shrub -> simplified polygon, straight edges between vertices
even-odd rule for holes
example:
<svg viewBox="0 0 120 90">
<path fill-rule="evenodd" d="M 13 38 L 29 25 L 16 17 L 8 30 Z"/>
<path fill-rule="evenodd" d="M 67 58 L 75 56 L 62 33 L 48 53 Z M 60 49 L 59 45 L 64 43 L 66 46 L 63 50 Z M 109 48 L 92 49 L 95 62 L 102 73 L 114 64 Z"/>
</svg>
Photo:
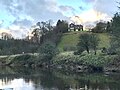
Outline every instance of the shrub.
<svg viewBox="0 0 120 90">
<path fill-rule="evenodd" d="M 10 65 L 17 66 L 30 66 L 34 63 L 33 58 L 34 60 L 34 56 L 26 54 L 26 55 L 15 56 L 13 59 L 13 61 L 12 59 Z"/>
<path fill-rule="evenodd" d="M 58 49 L 56 48 L 55 44 L 54 44 L 51 42 L 45 42 L 42 46 L 41 44 L 41 48 L 40 46 L 38 53 L 39 51 L 39 59 L 41 63 L 47 63 L 49 65 L 53 62 L 51 61 L 54 56 L 59 53 Z"/>
<path fill-rule="evenodd" d="M 113 62 L 114 58 L 113 56 L 100 54 L 95 55 L 93 54 L 84 54 L 87 52 L 85 52 L 80 55 L 76 55 L 70 54 L 66 55 L 60 54 L 54 57 L 53 59 L 53 63 L 57 65 L 66 65 L 77 64 L 81 64 L 89 66 L 99 67 L 103 67 L 108 64 L 112 62 Z"/>
<path fill-rule="evenodd" d="M 78 64 L 82 64 L 83 63 L 80 58 L 80 56 L 76 55 L 60 55 L 60 54 L 56 56 L 53 58 L 53 63 L 57 65 L 65 65 Z"/>
<path fill-rule="evenodd" d="M 103 67 L 109 63 L 113 60 L 113 57 L 108 55 L 109 56 L 106 56 L 102 55 L 104 56 L 100 55 L 96 55 L 91 54 L 83 56 L 81 58 L 83 61 L 85 65 L 87 65 L 97 67 Z"/>
</svg>

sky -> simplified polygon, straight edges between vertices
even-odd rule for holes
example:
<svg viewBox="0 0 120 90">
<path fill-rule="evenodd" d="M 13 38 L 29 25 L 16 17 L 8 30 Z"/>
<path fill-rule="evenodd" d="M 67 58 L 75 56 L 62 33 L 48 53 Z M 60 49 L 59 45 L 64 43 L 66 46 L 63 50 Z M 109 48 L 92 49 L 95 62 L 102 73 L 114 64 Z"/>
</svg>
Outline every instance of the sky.
<svg viewBox="0 0 120 90">
<path fill-rule="evenodd" d="M 89 25 L 101 20 L 105 21 L 109 21 L 118 10 L 117 5 L 118 7 L 118 3 L 116 2 L 120 2 L 120 0 L 0 0 L 0 32 L 8 32 L 12 34 L 14 38 L 22 38 L 26 36 L 30 30 L 30 27 L 39 21 L 46 21 L 51 19 L 55 23 L 56 23 L 58 19 L 65 20 L 69 21 L 67 22 L 72 22 L 78 24 L 83 24 L 84 26 Z"/>
</svg>

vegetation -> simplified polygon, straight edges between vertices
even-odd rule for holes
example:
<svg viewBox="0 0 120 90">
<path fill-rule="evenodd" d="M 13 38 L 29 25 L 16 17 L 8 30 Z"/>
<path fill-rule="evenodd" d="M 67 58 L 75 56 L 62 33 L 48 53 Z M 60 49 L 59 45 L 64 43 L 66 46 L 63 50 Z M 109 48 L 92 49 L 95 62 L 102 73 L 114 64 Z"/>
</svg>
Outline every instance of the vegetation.
<svg viewBox="0 0 120 90">
<path fill-rule="evenodd" d="M 54 65 L 58 66 L 67 70 L 71 70 L 76 71 L 83 70 L 83 72 L 87 70 L 90 71 L 95 71 L 99 70 L 97 71 L 103 71 L 101 70 L 105 71 L 104 67 L 105 69 L 105 67 L 110 65 L 114 63 L 116 65 L 113 60 L 117 57 L 116 56 L 106 55 L 105 55 L 101 53 L 100 53 L 96 55 L 95 55 L 91 53 L 92 54 L 87 54 L 84 52 L 80 55 L 75 55 L 72 53 L 60 54 L 54 57 L 53 59 Z"/>
<path fill-rule="evenodd" d="M 109 33 L 100 33 L 98 34 L 99 33 L 95 34 L 99 37 L 100 41 L 99 42 L 98 49 L 100 49 L 104 47 L 107 48 L 111 47 L 110 46 L 111 37 Z"/>
<path fill-rule="evenodd" d="M 88 33 L 84 33 L 82 34 L 81 34 L 79 38 L 80 38 L 79 42 L 77 46 L 78 46 L 78 51 L 76 52 L 81 53 L 85 50 L 86 50 L 89 55 L 90 49 L 93 49 L 96 55 L 96 52 L 99 41 L 99 38 L 94 34 Z"/>
<path fill-rule="evenodd" d="M 116 13 L 110 22 L 104 23 L 106 22 L 101 22 L 97 23 L 95 27 L 93 28 L 91 32 L 84 31 L 80 31 L 68 32 L 68 23 L 63 20 L 59 20 L 54 28 L 51 24 L 52 23 L 50 20 L 45 22 L 37 22 L 35 26 L 33 26 L 32 31 L 33 36 L 29 39 L 27 41 L 23 40 L 13 40 L 15 39 L 0 40 L 0 54 L 3 55 L 19 54 L 23 53 L 23 54 L 24 55 L 18 55 L 14 57 L 1 57 L 0 64 L 0 65 L 21 66 L 42 67 L 40 66 L 47 67 L 64 68 L 69 70 L 69 69 L 74 71 L 79 70 L 86 71 L 101 71 L 105 70 L 106 66 L 108 69 L 111 66 L 115 68 L 120 65 L 119 61 L 120 45 L 120 13 Z M 37 53 L 36 55 L 32 54 L 32 55 L 27 53 L 30 53 Z M 70 51 L 68 53 L 64 52 L 66 51 Z M 63 52 L 59 53 L 59 50 Z M 118 67 L 117 69 L 114 70 L 118 70 Z"/>
<path fill-rule="evenodd" d="M 41 55 L 39 56 L 41 59 L 40 60 L 42 60 L 42 63 L 41 64 L 46 63 L 47 65 L 51 65 L 52 61 L 51 61 L 53 57 L 58 53 L 58 51 L 56 47 L 54 44 L 50 42 L 46 42 L 46 43 L 44 43 L 43 45 L 40 46 L 40 48 L 39 48 L 39 54 Z M 42 57 L 42 58 L 41 58 Z"/>
<path fill-rule="evenodd" d="M 107 24 L 104 22 L 98 22 L 94 28 L 92 30 L 93 33 L 103 33 L 107 31 L 106 28 L 107 28 Z"/>
<path fill-rule="evenodd" d="M 67 21 L 61 20 L 63 21 L 59 20 L 58 21 L 56 27 L 56 32 L 59 33 L 64 33 L 68 32 L 68 25 Z"/>
<path fill-rule="evenodd" d="M 65 51 L 63 50 L 68 51 L 71 51 L 71 48 L 74 48 L 75 51 L 76 46 L 79 41 L 79 34 L 80 36 L 81 32 L 67 32 L 69 33 L 64 33 L 61 38 L 60 42 L 58 44 L 58 49 L 62 50 L 60 51 Z M 66 50 L 65 49 L 66 47 Z M 72 50 L 73 52 L 73 49 Z"/>
<path fill-rule="evenodd" d="M 118 13 L 116 13 L 113 18 L 111 23 L 111 27 L 110 27 L 112 30 L 111 34 L 112 38 L 111 36 L 111 42 L 110 53 L 113 54 L 111 53 L 115 53 L 119 54 L 120 50 L 120 46 L 119 48 L 120 44 L 120 14 Z"/>
<path fill-rule="evenodd" d="M 68 51 L 76 51 L 77 49 L 77 47 L 76 47 L 79 41 L 79 39 L 80 35 L 86 33 L 90 33 L 88 32 L 81 32 L 78 31 L 74 32 L 68 32 L 63 34 L 59 43 L 58 42 L 58 46 L 57 46 L 60 51 L 65 51 L 63 50 Z M 104 47 L 109 48 L 110 46 L 110 37 L 109 33 L 95 33 L 98 37 L 100 40 L 99 39 L 98 49 L 100 49 Z"/>
<path fill-rule="evenodd" d="M 13 40 L 0 40 L 0 55 L 11 55 L 16 54 L 29 53 L 35 53 L 38 47 L 38 45 L 24 40 L 15 40 L 11 39 Z"/>
</svg>

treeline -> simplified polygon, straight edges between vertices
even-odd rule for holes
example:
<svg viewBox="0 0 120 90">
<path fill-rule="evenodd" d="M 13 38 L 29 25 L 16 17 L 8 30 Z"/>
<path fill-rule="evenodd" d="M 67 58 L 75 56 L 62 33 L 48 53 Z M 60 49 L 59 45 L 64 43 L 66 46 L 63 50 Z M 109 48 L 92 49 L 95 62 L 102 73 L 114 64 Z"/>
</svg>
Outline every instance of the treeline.
<svg viewBox="0 0 120 90">
<path fill-rule="evenodd" d="M 63 32 L 64 33 L 68 31 L 68 23 L 66 21 L 62 20 L 58 20 L 57 24 L 55 25 L 57 26 L 52 26 L 50 19 L 49 21 L 43 22 L 37 22 L 36 25 L 32 26 L 31 30 L 32 32 L 31 34 L 33 35 L 30 37 L 28 36 L 24 39 L 20 39 L 22 40 L 18 39 L 2 38 L 0 41 L 0 55 L 10 55 L 14 54 L 29 53 L 35 53 L 39 51 L 39 49 L 44 43 L 49 42 L 50 42 L 56 46 L 57 46 L 57 45 L 59 42 L 61 38 Z M 8 34 L 5 34 L 4 37 L 7 37 Z"/>
<path fill-rule="evenodd" d="M 11 39 L 13 40 L 0 40 L 0 55 L 9 55 L 16 54 L 29 53 L 35 53 L 38 47 L 39 46 L 33 43 L 27 42 L 29 41 L 21 40 L 15 40 Z"/>
<path fill-rule="evenodd" d="M 91 29 L 91 32 L 96 33 L 108 33 L 112 32 L 111 26 L 112 26 L 111 22 L 108 21 L 108 22 L 101 21 L 95 24 L 97 25 L 95 27 Z"/>
<path fill-rule="evenodd" d="M 62 20 L 58 20 L 57 24 L 55 25 L 57 26 L 52 26 L 51 22 L 52 23 L 49 19 L 49 21 L 43 22 L 37 22 L 36 25 L 32 26 L 32 33 L 33 35 L 30 40 L 31 41 L 37 44 L 41 44 L 40 45 L 48 41 L 50 41 L 55 44 L 57 45 L 62 35 L 62 33 L 68 32 L 68 23 L 66 21 Z"/>
</svg>

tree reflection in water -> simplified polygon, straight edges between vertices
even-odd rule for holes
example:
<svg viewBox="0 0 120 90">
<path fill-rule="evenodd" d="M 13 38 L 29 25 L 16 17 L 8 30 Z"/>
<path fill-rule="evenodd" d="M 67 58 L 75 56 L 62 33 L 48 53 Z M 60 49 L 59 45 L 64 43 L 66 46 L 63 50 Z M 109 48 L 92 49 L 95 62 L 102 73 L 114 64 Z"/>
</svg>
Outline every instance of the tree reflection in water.
<svg viewBox="0 0 120 90">
<path fill-rule="evenodd" d="M 112 75 L 106 76 L 103 74 L 98 73 L 96 74 L 81 73 L 77 74 L 73 73 L 72 74 L 67 72 L 61 71 L 50 70 L 40 69 L 22 68 L 21 67 L 17 68 L 10 68 L 6 67 L 2 68 L 1 66 L 0 71 L 0 89 L 3 88 L 14 88 L 13 90 L 47 90 L 75 90 L 79 89 L 94 90 L 120 90 L 120 83 L 119 85 L 120 80 L 120 76 L 119 74 L 115 75 L 114 74 Z"/>
</svg>

